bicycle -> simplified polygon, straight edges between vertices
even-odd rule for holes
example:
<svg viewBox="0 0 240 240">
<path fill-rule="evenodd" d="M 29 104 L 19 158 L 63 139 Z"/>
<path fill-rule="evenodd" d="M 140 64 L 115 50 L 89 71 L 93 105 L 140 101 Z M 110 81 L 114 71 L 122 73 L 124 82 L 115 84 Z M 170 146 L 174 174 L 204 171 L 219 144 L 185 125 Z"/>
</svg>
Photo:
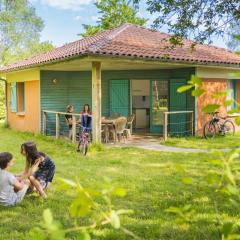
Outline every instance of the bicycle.
<svg viewBox="0 0 240 240">
<path fill-rule="evenodd" d="M 77 150 L 78 152 L 82 152 L 83 155 L 86 155 L 88 151 L 89 137 L 91 130 L 91 128 L 83 127 L 81 124 L 80 127 L 79 140 Z"/>
<path fill-rule="evenodd" d="M 225 117 L 221 117 L 217 114 L 220 112 L 214 112 L 209 114 L 213 115 L 212 116 L 212 119 L 205 124 L 204 127 L 204 136 L 206 139 L 213 138 L 218 134 L 222 136 L 230 135 L 234 135 L 235 131 L 235 127 L 232 121 L 228 119 Z"/>
</svg>

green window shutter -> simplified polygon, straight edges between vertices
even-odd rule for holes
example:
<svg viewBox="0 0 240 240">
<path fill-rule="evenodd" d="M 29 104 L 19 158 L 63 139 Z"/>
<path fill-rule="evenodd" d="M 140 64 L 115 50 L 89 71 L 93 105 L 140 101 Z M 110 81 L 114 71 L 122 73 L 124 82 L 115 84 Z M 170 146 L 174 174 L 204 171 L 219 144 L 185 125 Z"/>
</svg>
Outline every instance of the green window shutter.
<svg viewBox="0 0 240 240">
<path fill-rule="evenodd" d="M 121 114 L 121 116 L 128 116 L 129 114 L 129 104 L 130 106 L 129 97 L 129 80 L 110 80 L 110 115 L 114 113 L 115 112 L 117 112 Z"/>
<path fill-rule="evenodd" d="M 185 79 L 170 79 L 169 86 L 169 107 L 170 111 L 186 111 L 187 109 L 187 94 L 186 92 L 180 93 L 177 92 L 177 89 L 183 85 L 187 83 Z M 172 135 L 185 135 L 187 128 L 186 121 L 187 123 L 187 114 L 185 113 L 180 113 L 182 114 L 170 115 L 169 118 L 169 133 Z"/>
<path fill-rule="evenodd" d="M 21 92 L 22 100 L 22 111 L 25 112 L 25 84 L 23 81 L 22 86 Z"/>
<path fill-rule="evenodd" d="M 10 111 L 13 112 L 17 112 L 17 89 L 16 85 L 17 86 L 15 82 L 11 82 L 13 83 L 10 83 Z"/>
</svg>

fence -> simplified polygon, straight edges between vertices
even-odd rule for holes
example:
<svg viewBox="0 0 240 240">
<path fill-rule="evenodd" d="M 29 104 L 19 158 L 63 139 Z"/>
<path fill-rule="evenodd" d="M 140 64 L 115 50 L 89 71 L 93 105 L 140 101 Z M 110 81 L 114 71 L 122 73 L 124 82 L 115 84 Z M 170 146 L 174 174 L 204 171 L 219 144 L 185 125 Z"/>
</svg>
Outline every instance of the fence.
<svg viewBox="0 0 240 240">
<path fill-rule="evenodd" d="M 77 118 L 79 118 L 82 116 L 79 114 L 62 112 L 58 112 L 46 110 L 43 111 L 42 128 L 42 133 L 45 135 L 49 135 L 54 136 L 55 134 L 56 139 L 58 139 L 62 136 L 68 137 L 69 133 L 69 129 L 65 116 L 66 114 L 72 116 L 72 142 L 75 143 L 76 141 L 77 127 L 76 129 L 77 123 Z"/>
<path fill-rule="evenodd" d="M 164 112 L 163 132 L 163 136 L 164 140 L 167 140 L 168 136 L 185 136 L 194 135 L 194 111 L 174 111 L 170 112 Z"/>
</svg>

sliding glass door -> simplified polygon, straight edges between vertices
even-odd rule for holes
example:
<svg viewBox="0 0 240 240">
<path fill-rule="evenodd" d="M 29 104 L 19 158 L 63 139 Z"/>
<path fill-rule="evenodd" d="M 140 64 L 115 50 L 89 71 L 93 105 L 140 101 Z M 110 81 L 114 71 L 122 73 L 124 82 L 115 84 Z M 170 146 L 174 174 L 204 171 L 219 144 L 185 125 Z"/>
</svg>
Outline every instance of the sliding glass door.
<svg viewBox="0 0 240 240">
<path fill-rule="evenodd" d="M 155 133 L 162 133 L 163 129 L 164 114 L 163 113 L 168 110 L 168 81 L 166 80 L 151 80 L 150 83 L 150 102 L 151 106 L 150 115 L 150 132 Z"/>
</svg>

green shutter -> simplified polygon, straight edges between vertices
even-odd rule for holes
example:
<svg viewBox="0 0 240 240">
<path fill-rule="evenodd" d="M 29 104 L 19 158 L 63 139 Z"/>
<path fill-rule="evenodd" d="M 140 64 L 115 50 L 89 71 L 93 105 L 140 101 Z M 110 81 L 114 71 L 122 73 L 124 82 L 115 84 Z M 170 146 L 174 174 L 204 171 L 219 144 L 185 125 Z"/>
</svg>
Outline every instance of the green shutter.
<svg viewBox="0 0 240 240">
<path fill-rule="evenodd" d="M 117 112 L 121 114 L 121 116 L 128 116 L 129 114 L 129 80 L 110 80 L 110 115 L 114 113 L 115 112 Z"/>
<path fill-rule="evenodd" d="M 17 112 L 17 89 L 16 85 L 17 86 L 15 82 L 12 82 L 10 85 L 10 111 L 13 112 Z"/>
<path fill-rule="evenodd" d="M 177 89 L 183 85 L 186 84 L 186 80 L 180 79 L 171 79 L 169 85 L 170 83 L 169 90 L 169 111 L 186 111 L 187 109 L 187 94 L 186 92 L 180 93 L 177 92 Z M 171 135 L 183 135 L 187 134 L 187 115 L 186 113 L 182 113 L 180 114 L 174 114 L 169 116 L 169 131 Z"/>
</svg>

